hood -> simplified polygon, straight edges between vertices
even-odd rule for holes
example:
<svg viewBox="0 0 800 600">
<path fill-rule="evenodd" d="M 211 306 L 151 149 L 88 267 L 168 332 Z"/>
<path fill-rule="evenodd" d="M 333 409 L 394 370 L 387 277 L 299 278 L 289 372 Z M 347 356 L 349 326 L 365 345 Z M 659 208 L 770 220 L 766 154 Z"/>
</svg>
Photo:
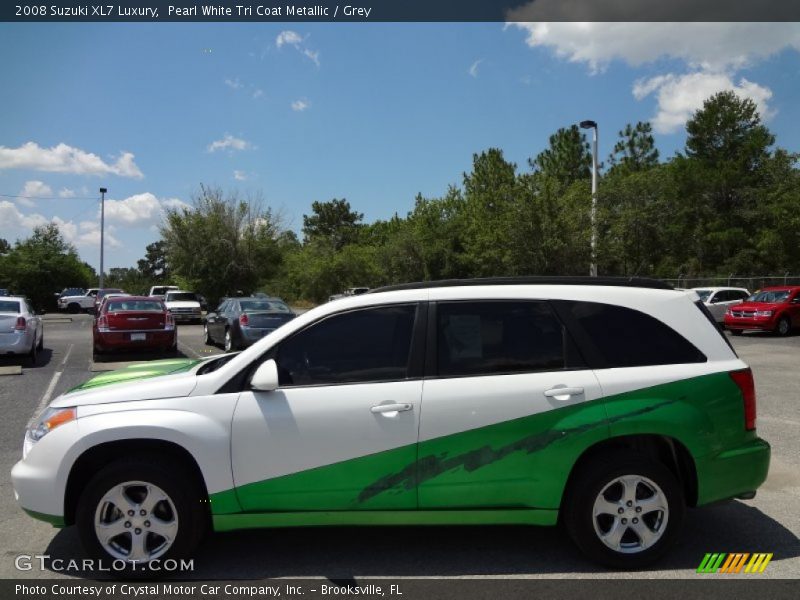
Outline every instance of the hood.
<svg viewBox="0 0 800 600">
<path fill-rule="evenodd" d="M 204 360 L 179 358 L 139 363 L 114 371 L 102 373 L 69 390 L 52 403 L 53 406 L 69 406 L 184 396 L 189 395 L 196 385 L 194 370 Z"/>
<path fill-rule="evenodd" d="M 753 302 L 744 301 L 746 302 L 729 307 L 730 309 L 735 310 L 757 311 L 776 310 L 781 307 L 784 303 Z"/>
</svg>

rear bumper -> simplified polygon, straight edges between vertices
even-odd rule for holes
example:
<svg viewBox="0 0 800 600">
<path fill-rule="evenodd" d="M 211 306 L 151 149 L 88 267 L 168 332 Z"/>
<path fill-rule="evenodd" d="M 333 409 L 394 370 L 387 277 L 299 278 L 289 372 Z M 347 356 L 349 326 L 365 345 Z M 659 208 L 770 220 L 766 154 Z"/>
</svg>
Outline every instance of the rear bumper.
<svg viewBox="0 0 800 600">
<path fill-rule="evenodd" d="M 768 474 L 771 451 L 769 443 L 759 437 L 745 444 L 698 460 L 696 464 L 698 484 L 698 506 L 738 496 L 745 496 L 754 491 L 766 480 Z"/>
<path fill-rule="evenodd" d="M 177 341 L 177 335 L 175 330 L 170 331 L 122 332 L 94 332 L 94 342 L 95 348 L 102 351 L 121 350 L 154 349 L 168 349 L 174 347 Z M 146 337 L 145 340 L 131 341 L 131 333 L 144 333 Z"/>
<path fill-rule="evenodd" d="M 275 329 L 265 329 L 245 327 L 240 327 L 242 346 L 248 346 L 255 343 L 273 331 Z"/>
<path fill-rule="evenodd" d="M 26 331 L 22 333 L 4 333 L 0 334 L 0 355 L 7 354 L 26 354 L 31 351 L 33 340 L 34 332 L 30 331 Z"/>
</svg>

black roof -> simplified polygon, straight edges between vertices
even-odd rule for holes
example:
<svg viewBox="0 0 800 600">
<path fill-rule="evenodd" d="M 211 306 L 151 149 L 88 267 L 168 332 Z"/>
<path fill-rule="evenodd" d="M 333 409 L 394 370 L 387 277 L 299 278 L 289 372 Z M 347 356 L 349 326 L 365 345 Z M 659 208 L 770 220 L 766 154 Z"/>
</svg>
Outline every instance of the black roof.
<svg viewBox="0 0 800 600">
<path fill-rule="evenodd" d="M 390 291 L 447 287 L 490 285 L 583 285 L 629 287 L 670 290 L 675 289 L 671 285 L 660 280 L 636 277 L 601 277 L 579 276 L 521 276 L 519 277 L 497 277 L 462 279 L 453 279 L 408 283 L 386 286 L 371 290 L 369 293 L 376 293 Z"/>
</svg>

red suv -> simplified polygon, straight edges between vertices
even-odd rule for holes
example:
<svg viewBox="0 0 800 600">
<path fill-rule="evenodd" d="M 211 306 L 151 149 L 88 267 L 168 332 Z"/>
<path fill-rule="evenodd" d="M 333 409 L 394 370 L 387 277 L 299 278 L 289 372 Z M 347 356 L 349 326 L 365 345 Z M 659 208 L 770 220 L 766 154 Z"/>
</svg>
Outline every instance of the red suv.
<svg viewBox="0 0 800 600">
<path fill-rule="evenodd" d="M 739 335 L 746 330 L 773 331 L 780 335 L 788 335 L 793 328 L 800 327 L 800 286 L 774 286 L 765 288 L 754 293 L 742 303 L 727 309 L 724 318 L 725 327 L 735 335 Z"/>
<path fill-rule="evenodd" d="M 125 350 L 156 349 L 175 354 L 177 350 L 177 336 L 174 320 L 161 299 L 141 296 L 112 296 L 104 299 L 94 322 L 93 330 L 94 356 L 113 350 Z"/>
</svg>

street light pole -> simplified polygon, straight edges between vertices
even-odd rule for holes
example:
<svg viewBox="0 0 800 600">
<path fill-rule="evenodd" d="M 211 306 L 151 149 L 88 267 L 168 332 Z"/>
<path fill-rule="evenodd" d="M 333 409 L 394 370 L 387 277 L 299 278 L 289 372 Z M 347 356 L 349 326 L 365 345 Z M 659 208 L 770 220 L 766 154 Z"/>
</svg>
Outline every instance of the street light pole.
<svg viewBox="0 0 800 600">
<path fill-rule="evenodd" d="M 101 187 L 99 190 L 101 194 L 101 226 L 100 249 L 100 263 L 99 286 L 102 290 L 104 286 L 104 198 L 108 188 Z"/>
<path fill-rule="evenodd" d="M 591 224 L 591 250 L 590 277 L 597 277 L 597 252 L 596 254 L 597 238 L 596 213 L 597 207 L 597 188 L 598 166 L 598 127 L 595 121 L 587 120 L 580 123 L 580 128 L 593 130 L 592 153 L 592 179 L 590 220 Z"/>
</svg>

